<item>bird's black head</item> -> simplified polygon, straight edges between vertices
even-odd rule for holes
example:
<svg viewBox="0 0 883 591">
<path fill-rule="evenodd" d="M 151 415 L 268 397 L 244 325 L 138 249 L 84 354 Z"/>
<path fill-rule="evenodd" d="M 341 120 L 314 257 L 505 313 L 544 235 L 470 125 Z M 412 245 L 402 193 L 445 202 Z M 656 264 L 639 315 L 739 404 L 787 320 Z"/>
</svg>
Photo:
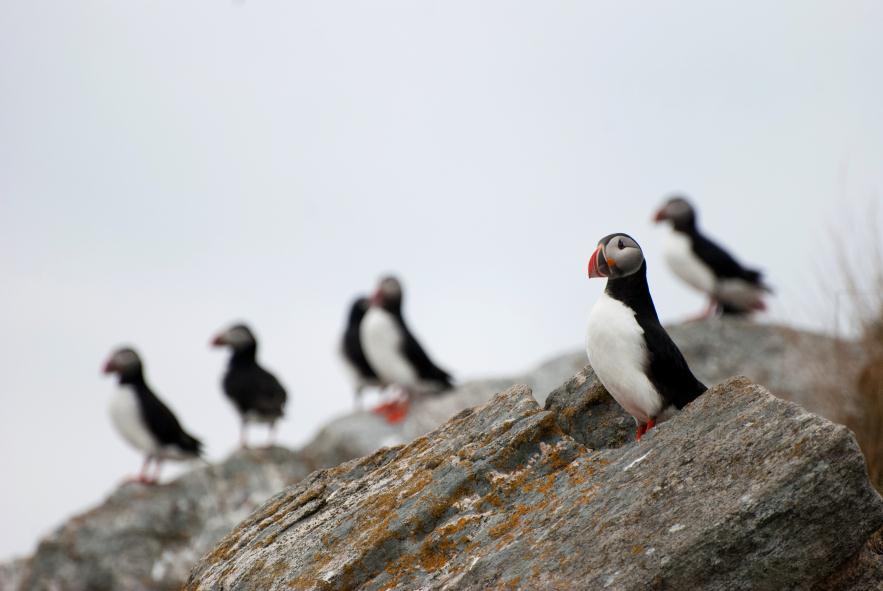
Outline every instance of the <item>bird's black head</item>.
<svg viewBox="0 0 883 591">
<path fill-rule="evenodd" d="M 212 341 L 212 345 L 216 347 L 226 346 L 231 348 L 234 352 L 238 352 L 256 348 L 256 340 L 250 329 L 244 324 L 239 323 L 234 325 L 217 335 Z"/>
<path fill-rule="evenodd" d="M 371 298 L 371 304 L 375 306 L 381 307 L 391 312 L 399 312 L 401 308 L 403 296 L 403 292 L 401 284 L 397 278 L 393 276 L 384 276 L 380 281 L 377 288 Z"/>
<path fill-rule="evenodd" d="M 370 300 L 366 297 L 361 296 L 354 300 L 350 308 L 349 319 L 349 326 L 358 326 L 370 306 Z"/>
<path fill-rule="evenodd" d="M 687 199 L 681 196 L 673 196 L 667 200 L 659 210 L 655 213 L 654 220 L 657 223 L 668 221 L 676 230 L 683 231 L 693 229 L 696 223 L 696 213 L 695 209 Z"/>
<path fill-rule="evenodd" d="M 590 257 L 588 267 L 588 278 L 602 278 L 617 279 L 631 275 L 640 270 L 644 262 L 643 252 L 635 240 L 625 233 L 615 233 L 606 236 L 599 241 L 597 247 Z"/>
<path fill-rule="evenodd" d="M 135 350 L 129 347 L 122 347 L 114 351 L 103 367 L 103 373 L 108 374 L 115 374 L 119 376 L 121 380 L 125 380 L 141 374 L 143 370 L 143 365 L 139 356 Z"/>
</svg>

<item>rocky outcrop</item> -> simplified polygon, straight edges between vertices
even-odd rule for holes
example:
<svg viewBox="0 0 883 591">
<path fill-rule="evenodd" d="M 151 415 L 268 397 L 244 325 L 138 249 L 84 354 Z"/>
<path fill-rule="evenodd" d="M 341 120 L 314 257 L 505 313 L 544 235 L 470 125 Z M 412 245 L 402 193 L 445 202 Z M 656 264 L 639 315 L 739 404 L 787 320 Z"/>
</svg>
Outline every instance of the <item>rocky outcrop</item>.
<svg viewBox="0 0 883 591">
<path fill-rule="evenodd" d="M 840 423 L 853 409 L 855 384 L 866 354 L 859 343 L 837 339 L 823 335 L 776 325 L 758 324 L 745 319 L 724 318 L 676 325 L 668 328 L 670 334 L 684 354 L 694 373 L 707 384 L 714 384 L 736 375 L 743 375 L 764 386 L 779 397 L 799 404 L 808 410 Z"/>
<path fill-rule="evenodd" d="M 42 542 L 32 558 L 0 566 L 0 590 L 68 588 L 121 589 L 171 589 L 181 585 L 195 561 L 267 498 L 311 472 L 375 453 L 378 448 L 406 443 L 431 431 L 465 408 L 481 405 L 515 382 L 526 383 L 555 419 L 555 425 L 579 446 L 610 450 L 626 445 L 632 440 L 633 421 L 611 400 L 586 366 L 583 351 L 556 357 L 528 374 L 506 379 L 477 380 L 465 383 L 446 396 L 416 401 L 406 421 L 392 426 L 369 412 L 352 413 L 329 422 L 307 446 L 297 452 L 281 451 L 237 453 L 217 466 L 200 468 L 169 484 L 150 488 L 126 485 L 111 495 L 104 504 L 69 521 Z M 785 328 L 729 319 L 692 323 L 670 329 L 697 374 L 710 385 L 740 373 L 766 385 L 778 396 L 797 401 L 812 411 L 837 419 L 850 402 L 850 389 L 863 356 L 857 345 Z M 872 552 L 856 565 L 872 564 L 877 554 Z"/>
<path fill-rule="evenodd" d="M 781 326 L 757 324 L 743 319 L 724 318 L 678 325 L 669 328 L 670 333 L 684 353 L 695 374 L 707 384 L 714 384 L 736 375 L 743 375 L 766 387 L 781 398 L 799 403 L 806 409 L 841 423 L 851 411 L 854 397 L 853 389 L 864 355 L 859 344 Z M 584 351 L 575 351 L 552 359 L 527 374 L 504 379 L 478 380 L 465 383 L 446 396 L 417 400 L 406 421 L 392 426 L 366 411 L 342 417 L 329 423 L 305 449 L 315 468 L 325 467 L 369 454 L 380 447 L 405 443 L 435 428 L 461 410 L 485 403 L 496 393 L 515 383 L 523 383 L 530 387 L 541 406 L 551 391 L 587 365 Z"/>
<path fill-rule="evenodd" d="M 370 456 L 315 474 L 277 495 L 237 527 L 197 564 L 186 587 L 192 590 L 249 589 L 471 589 L 498 588 L 569 589 L 812 589 L 833 580 L 857 559 L 871 534 L 883 525 L 883 502 L 867 481 L 862 457 L 848 430 L 774 397 L 746 379 L 734 379 L 719 385 L 637 443 L 626 435 L 617 408 L 596 397 L 591 375 L 551 396 L 543 411 L 525 386 L 514 386 L 479 409 L 463 411 L 440 428 L 403 446 L 379 450 Z M 567 432 L 573 428 L 582 440 L 592 424 L 611 433 L 609 442 L 598 436 L 590 449 Z"/>
<path fill-rule="evenodd" d="M 443 396 L 431 396 L 416 400 L 404 421 L 396 424 L 390 424 L 377 415 L 366 411 L 359 411 L 336 418 L 323 427 L 312 441 L 301 450 L 301 457 L 315 469 L 334 466 L 349 460 L 371 454 L 379 448 L 392 446 L 407 442 L 436 428 L 461 410 L 483 404 L 495 394 L 515 383 L 523 383 L 532 388 L 541 402 L 549 392 L 585 365 L 585 354 L 581 352 L 560 355 L 547 361 L 528 373 L 510 378 L 502 378 L 475 380 L 465 382 Z"/>
<path fill-rule="evenodd" d="M 198 468 L 165 485 L 150 487 L 134 484 L 123 485 L 100 506 L 70 520 L 41 542 L 34 556 L 23 565 L 16 580 L 9 578 L 4 584 L 6 589 L 47 590 L 91 590 L 178 589 L 197 558 L 210 549 L 220 538 L 270 496 L 286 486 L 302 479 L 310 472 L 298 455 L 280 447 L 266 450 L 240 451 L 218 465 Z"/>
<path fill-rule="evenodd" d="M 154 487 L 125 485 L 113 493 L 103 504 L 70 520 L 40 543 L 32 558 L 0 565 L 0 590 L 83 589 L 163 590 L 180 588 L 196 560 L 271 495 L 296 482 L 314 470 L 329 467 L 375 452 L 379 447 L 400 444 L 436 427 L 463 408 L 483 403 L 496 392 L 512 384 L 514 379 L 468 381 L 446 396 L 418 401 L 405 421 L 393 426 L 371 412 L 358 412 L 335 419 L 325 426 L 308 445 L 296 452 L 283 449 L 240 451 L 216 466 L 199 468 L 168 484 Z M 519 378 L 548 391 L 584 363 L 580 355 L 563 355 Z"/>
<path fill-rule="evenodd" d="M 20 587 L 25 575 L 27 571 L 27 559 L 16 559 L 0 565 L 0 589 L 5 590 L 14 591 Z"/>
</svg>

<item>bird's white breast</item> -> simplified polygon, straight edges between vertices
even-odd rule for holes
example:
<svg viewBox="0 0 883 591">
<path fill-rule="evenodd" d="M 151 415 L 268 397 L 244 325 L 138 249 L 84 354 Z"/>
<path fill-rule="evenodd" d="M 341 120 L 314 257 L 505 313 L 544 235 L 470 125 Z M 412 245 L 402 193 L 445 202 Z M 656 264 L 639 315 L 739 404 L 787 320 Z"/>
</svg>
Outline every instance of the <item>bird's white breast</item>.
<svg viewBox="0 0 883 591">
<path fill-rule="evenodd" d="M 691 239 L 683 233 L 671 230 L 664 244 L 663 256 L 667 264 L 673 273 L 693 288 L 710 295 L 715 291 L 716 279 L 712 270 L 696 256 L 692 249 Z"/>
<path fill-rule="evenodd" d="M 587 338 L 587 355 L 597 377 L 618 403 L 639 422 L 644 423 L 660 414 L 663 406 L 663 400 L 645 374 L 648 363 L 648 354 L 643 330 L 638 323 L 633 310 L 604 292 L 590 313 Z"/>
<path fill-rule="evenodd" d="M 402 352 L 403 335 L 401 327 L 394 316 L 382 308 L 371 307 L 360 324 L 360 335 L 363 351 L 369 364 L 383 383 L 398 385 L 404 387 L 416 387 L 419 382 L 419 376 Z"/>
<path fill-rule="evenodd" d="M 149 454 L 156 453 L 160 446 L 148 429 L 142 415 L 137 395 L 131 387 L 124 385 L 120 385 L 111 400 L 109 409 L 112 422 L 119 433 L 128 443 L 137 449 Z"/>
</svg>

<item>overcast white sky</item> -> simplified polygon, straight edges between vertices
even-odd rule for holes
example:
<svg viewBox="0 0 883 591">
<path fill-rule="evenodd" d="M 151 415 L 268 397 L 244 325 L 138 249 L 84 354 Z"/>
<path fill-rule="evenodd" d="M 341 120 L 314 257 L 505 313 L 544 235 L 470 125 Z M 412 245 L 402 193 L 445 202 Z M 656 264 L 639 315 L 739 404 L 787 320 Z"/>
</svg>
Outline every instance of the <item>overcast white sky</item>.
<svg viewBox="0 0 883 591">
<path fill-rule="evenodd" d="M 347 304 L 385 271 L 399 272 L 407 289 L 406 314 L 432 354 L 461 378 L 520 371 L 552 354 L 581 346 L 587 312 L 604 284 L 585 279 L 586 258 L 601 235 L 627 230 L 643 245 L 650 265 L 651 285 L 661 316 L 670 321 L 701 310 L 703 303 L 661 267 L 661 231 L 648 222 L 665 193 L 683 189 L 696 200 L 706 229 L 745 260 L 765 268 L 778 293 L 766 320 L 829 328 L 833 315 L 817 292 L 818 255 L 829 254 L 825 234 L 844 210 L 878 199 L 883 182 L 883 3 L 869 2 L 496 2 L 172 1 L 128 2 L 0 0 L 0 319 L 0 475 L 0 557 L 29 552 L 39 536 L 74 512 L 99 502 L 120 478 L 137 470 L 141 459 L 112 431 L 106 409 L 114 384 L 98 372 L 111 347 L 130 342 L 142 352 L 151 384 L 218 459 L 237 442 L 237 420 L 218 387 L 227 355 L 207 348 L 211 335 L 234 319 L 247 319 L 261 338 L 261 358 L 289 387 L 292 402 L 280 435 L 285 444 L 301 444 L 328 418 L 351 407 L 351 393 L 334 354 Z"/>
</svg>

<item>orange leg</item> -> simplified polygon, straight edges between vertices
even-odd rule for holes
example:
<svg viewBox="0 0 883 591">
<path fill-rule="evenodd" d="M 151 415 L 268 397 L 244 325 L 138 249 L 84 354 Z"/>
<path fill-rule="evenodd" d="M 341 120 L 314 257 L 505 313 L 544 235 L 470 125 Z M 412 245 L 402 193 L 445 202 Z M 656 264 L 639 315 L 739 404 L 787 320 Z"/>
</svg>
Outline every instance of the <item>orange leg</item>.
<svg viewBox="0 0 883 591">
<path fill-rule="evenodd" d="M 656 419 L 652 417 L 651 417 L 646 425 L 646 431 L 644 432 L 648 431 L 654 427 L 655 427 L 656 423 Z"/>
<path fill-rule="evenodd" d="M 648 425 L 644 423 L 639 423 L 637 427 L 636 434 L 636 441 L 640 441 L 642 437 L 646 432 L 648 428 Z"/>
<path fill-rule="evenodd" d="M 394 424 L 402 421 L 406 418 L 410 404 L 410 400 L 406 398 L 397 402 L 395 407 L 385 413 L 386 420 L 390 423 Z"/>
</svg>

